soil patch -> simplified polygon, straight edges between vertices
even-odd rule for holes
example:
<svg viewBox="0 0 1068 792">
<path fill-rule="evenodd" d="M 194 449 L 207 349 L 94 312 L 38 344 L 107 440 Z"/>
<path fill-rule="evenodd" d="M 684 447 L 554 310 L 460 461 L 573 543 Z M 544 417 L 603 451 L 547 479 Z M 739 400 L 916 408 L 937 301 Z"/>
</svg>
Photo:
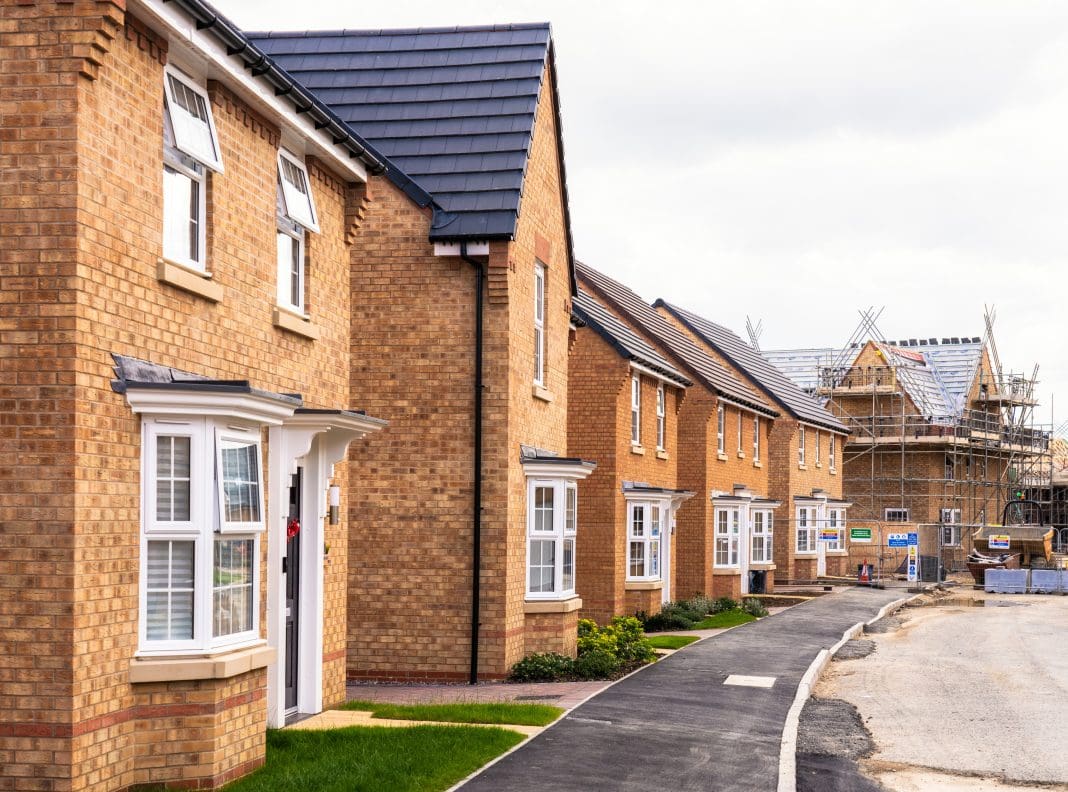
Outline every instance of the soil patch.
<svg viewBox="0 0 1068 792">
<path fill-rule="evenodd" d="M 833 657 L 833 661 L 840 661 L 860 659 L 870 655 L 876 650 L 876 644 L 874 640 L 860 639 L 854 639 L 845 643 Z"/>
<path fill-rule="evenodd" d="M 886 792 L 886 787 L 863 775 L 858 768 L 857 760 L 870 755 L 875 747 L 870 734 L 865 727 L 856 708 L 848 702 L 836 699 L 810 698 L 803 709 L 799 725 L 797 749 L 797 788 L 799 792 Z"/>
</svg>

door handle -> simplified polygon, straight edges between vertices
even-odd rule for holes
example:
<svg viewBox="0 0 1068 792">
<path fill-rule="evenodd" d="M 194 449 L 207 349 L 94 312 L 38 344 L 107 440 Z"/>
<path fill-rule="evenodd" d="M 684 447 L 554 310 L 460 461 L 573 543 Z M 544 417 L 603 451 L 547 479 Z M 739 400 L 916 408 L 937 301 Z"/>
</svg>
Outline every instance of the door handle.
<svg viewBox="0 0 1068 792">
<path fill-rule="evenodd" d="M 282 574 L 287 574 L 288 570 L 288 565 L 287 563 L 288 559 L 287 555 L 282 558 L 282 567 L 281 565 Z"/>
</svg>

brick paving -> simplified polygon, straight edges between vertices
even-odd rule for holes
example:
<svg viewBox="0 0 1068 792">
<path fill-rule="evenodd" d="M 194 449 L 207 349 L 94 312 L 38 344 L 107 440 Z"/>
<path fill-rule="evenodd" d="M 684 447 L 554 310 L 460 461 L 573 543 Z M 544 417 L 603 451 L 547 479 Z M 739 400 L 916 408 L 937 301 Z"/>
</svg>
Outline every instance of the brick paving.
<svg viewBox="0 0 1068 792">
<path fill-rule="evenodd" d="M 610 685 L 609 681 L 584 681 L 580 682 L 541 683 L 485 683 L 473 686 L 454 684 L 400 684 L 350 683 L 347 687 L 347 699 L 404 704 L 460 703 L 471 702 L 518 702 L 545 703 L 569 710 Z"/>
</svg>

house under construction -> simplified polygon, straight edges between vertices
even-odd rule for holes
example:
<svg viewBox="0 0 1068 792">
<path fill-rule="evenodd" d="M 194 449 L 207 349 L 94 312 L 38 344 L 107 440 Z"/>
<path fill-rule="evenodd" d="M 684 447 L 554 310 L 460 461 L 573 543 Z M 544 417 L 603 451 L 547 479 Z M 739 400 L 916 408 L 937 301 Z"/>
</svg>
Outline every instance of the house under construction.
<svg viewBox="0 0 1068 792">
<path fill-rule="evenodd" d="M 1009 521 L 1049 522 L 1052 493 L 1051 428 L 1036 424 L 1036 367 L 1030 375 L 1006 371 L 1000 363 L 992 334 L 993 314 L 987 311 L 985 335 L 886 340 L 875 325 L 876 315 L 870 309 L 844 347 L 766 351 L 762 354 L 805 389 L 825 399 L 829 410 L 852 428 L 844 453 L 843 495 L 854 503 L 850 520 L 938 525 L 939 554 L 948 568 L 960 568 L 971 545 L 970 538 L 978 527 L 1001 524 L 1006 503 L 1032 498 L 1045 500 L 1033 513 L 1014 515 L 1010 508 Z"/>
</svg>

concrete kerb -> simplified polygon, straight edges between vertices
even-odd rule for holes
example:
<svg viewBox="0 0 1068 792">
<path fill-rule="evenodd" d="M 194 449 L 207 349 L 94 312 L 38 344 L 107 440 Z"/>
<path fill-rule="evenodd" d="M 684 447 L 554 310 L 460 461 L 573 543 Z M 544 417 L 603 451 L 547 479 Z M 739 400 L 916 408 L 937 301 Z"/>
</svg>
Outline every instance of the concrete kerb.
<svg viewBox="0 0 1068 792">
<path fill-rule="evenodd" d="M 829 649 L 821 649 L 806 671 L 799 683 L 796 695 L 784 723 L 780 749 L 779 770 L 777 792 L 796 792 L 796 751 L 799 722 L 801 712 L 821 674 L 830 660 L 841 648 L 845 643 L 861 635 L 866 628 L 920 596 L 920 594 L 896 600 L 886 605 L 871 619 L 865 622 L 859 622 L 846 630 L 840 640 Z"/>
</svg>

